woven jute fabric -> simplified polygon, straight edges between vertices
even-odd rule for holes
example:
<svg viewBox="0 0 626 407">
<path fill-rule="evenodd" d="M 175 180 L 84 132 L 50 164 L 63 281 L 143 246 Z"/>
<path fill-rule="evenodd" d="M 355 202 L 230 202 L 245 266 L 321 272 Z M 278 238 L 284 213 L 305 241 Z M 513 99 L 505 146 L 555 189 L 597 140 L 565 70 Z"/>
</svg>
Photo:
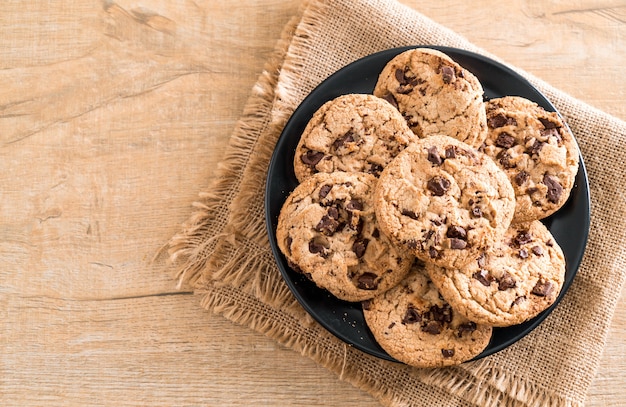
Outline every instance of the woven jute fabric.
<svg viewBox="0 0 626 407">
<path fill-rule="evenodd" d="M 170 257 L 180 283 L 192 286 L 202 297 L 202 306 L 235 322 L 250 327 L 303 354 L 336 373 L 338 377 L 370 393 L 385 406 L 463 406 L 467 405 L 520 406 L 581 406 L 599 362 L 612 316 L 625 279 L 626 259 L 626 207 L 620 181 L 626 177 L 626 169 L 617 157 L 626 157 L 626 124 L 577 100 L 524 72 L 512 67 L 546 95 L 562 114 L 576 136 L 587 167 L 592 201 L 591 231 L 582 264 L 572 285 L 563 300 L 541 325 L 520 341 L 489 357 L 450 368 L 417 369 L 371 357 L 343 343 L 312 320 L 298 304 L 283 281 L 272 255 L 264 222 L 264 189 L 268 165 L 274 147 L 283 127 L 293 111 L 312 89 L 336 70 L 368 54 L 397 46 L 428 44 L 462 48 L 496 59 L 458 35 L 393 0 L 313 0 L 303 5 L 300 13 L 287 25 L 265 70 L 254 87 L 242 117 L 232 135 L 226 155 L 217 170 L 219 177 L 209 189 L 201 192 L 189 219 L 170 243 Z"/>
</svg>

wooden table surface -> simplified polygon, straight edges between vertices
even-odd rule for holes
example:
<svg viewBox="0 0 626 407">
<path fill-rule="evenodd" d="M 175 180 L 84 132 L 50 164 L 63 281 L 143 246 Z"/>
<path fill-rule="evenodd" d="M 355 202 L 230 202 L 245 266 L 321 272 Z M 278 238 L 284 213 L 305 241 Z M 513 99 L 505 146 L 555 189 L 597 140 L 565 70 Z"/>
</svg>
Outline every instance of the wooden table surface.
<svg viewBox="0 0 626 407">
<path fill-rule="evenodd" d="M 4 2 L 0 8 L 0 294 L 0 406 L 55 405 L 165 405 L 378 406 L 378 402 L 307 359 L 265 337 L 206 312 L 188 289 L 177 290 L 174 282 L 152 258 L 185 221 L 199 192 L 209 185 L 248 96 L 285 23 L 298 10 L 298 0 L 116 1 L 61 0 L 52 2 Z M 626 120 L 626 84 L 622 72 L 626 63 L 626 2 L 607 0 L 510 1 L 480 0 L 471 2 L 403 0 L 426 15 L 461 34 L 487 50 L 608 113 Z M 623 406 L 626 399 L 626 296 L 621 296 L 600 366 L 587 398 L 588 406 Z"/>
</svg>

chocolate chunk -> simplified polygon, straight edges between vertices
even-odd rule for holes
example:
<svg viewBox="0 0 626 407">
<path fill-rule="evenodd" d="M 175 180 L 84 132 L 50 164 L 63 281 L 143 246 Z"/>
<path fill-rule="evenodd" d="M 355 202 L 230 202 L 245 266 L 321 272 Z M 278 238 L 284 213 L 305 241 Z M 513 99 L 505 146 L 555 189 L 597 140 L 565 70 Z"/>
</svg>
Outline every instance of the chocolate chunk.
<svg viewBox="0 0 626 407">
<path fill-rule="evenodd" d="M 510 274 L 505 272 L 499 281 L 498 288 L 501 292 L 507 289 L 516 287 L 516 280 Z"/>
<path fill-rule="evenodd" d="M 516 143 L 516 142 L 515 138 L 511 135 L 505 132 L 504 132 L 500 134 L 499 134 L 495 142 L 496 146 L 507 149 L 513 147 Z"/>
<path fill-rule="evenodd" d="M 471 213 L 474 218 L 479 218 L 483 216 L 483 214 L 481 208 L 476 206 L 471 209 Z"/>
<path fill-rule="evenodd" d="M 429 249 L 429 254 L 430 258 L 435 259 L 440 257 L 440 252 L 439 254 L 438 250 L 431 246 Z"/>
<path fill-rule="evenodd" d="M 367 310 L 366 311 L 370 310 L 371 306 L 371 300 L 362 300 L 361 303 L 363 310 Z"/>
<path fill-rule="evenodd" d="M 448 158 L 456 158 L 456 146 L 447 146 L 445 150 L 445 157 Z"/>
<path fill-rule="evenodd" d="M 559 128 L 558 124 L 553 122 L 550 120 L 546 118 L 539 118 L 540 123 L 541 122 L 545 129 L 552 129 Z"/>
<path fill-rule="evenodd" d="M 437 166 L 442 165 L 443 161 L 438 152 L 436 146 L 433 146 L 427 149 L 428 153 L 427 159 L 433 164 Z"/>
<path fill-rule="evenodd" d="M 543 254 L 543 249 L 539 246 L 534 246 L 531 250 L 532 253 L 538 256 L 544 255 Z"/>
<path fill-rule="evenodd" d="M 377 275 L 373 273 L 369 272 L 365 272 L 360 276 L 358 277 L 357 282 L 358 282 L 357 287 L 364 290 L 375 290 L 378 286 Z"/>
<path fill-rule="evenodd" d="M 525 244 L 532 242 L 532 237 L 528 231 L 522 231 L 519 231 L 512 243 L 518 247 L 519 247 Z"/>
<path fill-rule="evenodd" d="M 449 358 L 454 356 L 455 352 L 454 349 L 441 349 L 442 356 L 445 358 Z"/>
<path fill-rule="evenodd" d="M 415 213 L 415 212 L 408 209 L 403 209 L 402 211 L 401 209 L 401 214 L 415 220 L 419 219 L 419 215 Z"/>
<path fill-rule="evenodd" d="M 546 174 L 545 174 L 543 178 L 543 183 L 548 187 L 547 196 L 549 202 L 554 203 L 558 203 L 563 192 L 563 188 L 556 177 Z"/>
<path fill-rule="evenodd" d="M 444 323 L 450 323 L 452 319 L 452 310 L 449 304 L 446 303 L 441 307 L 434 305 L 430 307 L 429 311 L 430 315 L 430 319 Z"/>
<path fill-rule="evenodd" d="M 423 325 L 421 330 L 430 334 L 435 335 L 440 334 L 443 327 L 442 323 L 438 321 L 430 321 Z"/>
<path fill-rule="evenodd" d="M 380 234 L 379 229 L 375 228 L 372 232 L 372 234 L 371 234 L 373 238 L 379 238 L 380 236 Z"/>
<path fill-rule="evenodd" d="M 512 158 L 510 154 L 506 153 L 503 153 L 499 158 L 499 162 L 502 166 L 503 168 L 508 169 L 515 168 L 517 164 L 513 162 L 512 163 Z"/>
<path fill-rule="evenodd" d="M 372 163 L 371 162 L 370 167 L 366 172 L 367 172 L 376 176 L 379 176 L 383 169 L 383 168 L 381 165 Z"/>
<path fill-rule="evenodd" d="M 398 104 L 394 96 L 390 93 L 387 93 L 381 97 L 397 109 L 399 108 Z"/>
<path fill-rule="evenodd" d="M 549 296 L 552 292 L 554 287 L 552 283 L 549 281 L 544 281 L 540 279 L 533 288 L 531 292 L 533 294 L 538 296 L 543 297 Z"/>
<path fill-rule="evenodd" d="M 406 83 L 404 70 L 400 69 L 396 69 L 395 73 L 395 77 L 397 81 L 401 84 L 405 84 Z"/>
<path fill-rule="evenodd" d="M 350 131 L 349 130 L 346 134 L 338 138 L 333 142 L 333 146 L 335 150 L 339 149 L 347 143 L 353 142 L 355 141 L 354 134 Z"/>
<path fill-rule="evenodd" d="M 530 148 L 531 149 L 527 149 L 527 153 L 532 154 L 530 155 L 535 155 L 539 154 L 545 143 L 538 140 L 535 140 L 533 144 Z"/>
<path fill-rule="evenodd" d="M 467 246 L 467 242 L 463 240 L 456 238 L 451 238 L 450 241 L 450 245 L 451 249 L 465 249 Z"/>
<path fill-rule="evenodd" d="M 447 84 L 451 83 L 455 78 L 455 72 L 454 68 L 449 66 L 443 65 L 441 68 L 443 82 Z"/>
<path fill-rule="evenodd" d="M 326 197 L 332 189 L 333 185 L 330 185 L 326 184 L 321 187 L 320 186 L 319 194 L 319 198 L 322 199 Z"/>
<path fill-rule="evenodd" d="M 324 154 L 325 153 L 312 150 L 309 150 L 305 153 L 300 156 L 302 162 L 310 167 L 314 167 L 321 161 L 324 156 Z"/>
<path fill-rule="evenodd" d="M 316 224 L 315 230 L 327 236 L 331 236 L 339 229 L 340 223 L 336 220 L 325 214 L 317 225 Z"/>
<path fill-rule="evenodd" d="M 332 206 L 327 209 L 327 213 L 329 217 L 335 220 L 338 220 L 339 218 L 339 212 L 337 208 Z"/>
<path fill-rule="evenodd" d="M 325 258 L 327 255 L 325 247 L 321 244 L 312 240 L 310 241 L 309 242 L 309 252 L 313 254 L 318 254 L 322 257 Z"/>
<path fill-rule="evenodd" d="M 446 179 L 439 176 L 432 177 L 427 183 L 427 188 L 431 191 L 433 195 L 438 196 L 443 196 L 450 186 L 450 182 Z"/>
<path fill-rule="evenodd" d="M 526 300 L 526 297 L 524 296 L 517 296 L 513 302 L 512 302 L 511 306 L 520 304 L 522 302 Z"/>
<path fill-rule="evenodd" d="M 404 70 L 400 69 L 396 69 L 395 73 L 395 77 L 399 84 L 397 91 L 398 93 L 405 94 L 410 93 L 413 89 L 418 83 L 418 79 L 414 77 L 407 76 L 409 69 L 407 66 Z"/>
<path fill-rule="evenodd" d="M 523 248 L 519 250 L 518 254 L 521 259 L 525 259 L 528 258 L 528 251 L 524 248 Z"/>
<path fill-rule="evenodd" d="M 541 136 L 545 138 L 554 137 L 557 141 L 559 144 L 562 140 L 560 135 L 558 129 L 554 128 L 550 128 L 548 129 L 540 130 L 540 132 Z"/>
<path fill-rule="evenodd" d="M 487 123 L 490 128 L 498 128 L 502 127 L 506 125 L 517 125 L 516 119 L 511 117 L 506 116 L 503 114 L 498 114 L 496 115 L 488 118 Z"/>
<path fill-rule="evenodd" d="M 395 322 L 392 322 L 388 327 L 388 329 L 391 329 L 396 325 Z"/>
<path fill-rule="evenodd" d="M 472 277 L 476 279 L 482 284 L 485 286 L 490 286 L 491 282 L 494 281 L 494 277 L 486 270 L 482 269 L 478 272 L 474 273 Z"/>
<path fill-rule="evenodd" d="M 458 337 L 462 337 L 464 333 L 470 333 L 474 332 L 477 328 L 477 326 L 475 322 L 469 322 L 462 324 L 460 324 L 457 329 L 457 335 Z"/>
<path fill-rule="evenodd" d="M 411 324 L 419 322 L 421 322 L 422 318 L 420 314 L 416 309 L 411 306 L 409 306 L 401 322 L 404 324 Z"/>
<path fill-rule="evenodd" d="M 346 205 L 346 209 L 350 211 L 359 210 L 357 211 L 362 211 L 363 209 L 363 204 L 360 200 L 352 199 L 354 200 L 350 200 Z"/>
<path fill-rule="evenodd" d="M 352 250 L 355 254 L 357 258 L 361 258 L 365 254 L 367 246 L 370 240 L 363 238 L 362 239 L 358 239 L 354 242 L 352 246 Z"/>
<path fill-rule="evenodd" d="M 528 179 L 529 177 L 529 173 L 525 171 L 520 171 L 519 173 L 515 175 L 514 179 L 515 183 L 519 186 L 523 185 Z"/>
<path fill-rule="evenodd" d="M 449 238 L 456 238 L 464 240 L 466 240 L 467 236 L 467 232 L 466 231 L 463 227 L 457 226 L 450 226 L 446 232 L 446 236 Z"/>
</svg>

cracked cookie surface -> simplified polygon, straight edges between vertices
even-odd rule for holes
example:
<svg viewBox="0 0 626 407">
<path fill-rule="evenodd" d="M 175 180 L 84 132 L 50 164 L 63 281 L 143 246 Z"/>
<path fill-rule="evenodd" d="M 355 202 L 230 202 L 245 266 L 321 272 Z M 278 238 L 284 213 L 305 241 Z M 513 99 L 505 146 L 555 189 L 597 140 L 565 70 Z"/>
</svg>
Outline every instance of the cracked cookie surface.
<svg viewBox="0 0 626 407">
<path fill-rule="evenodd" d="M 491 100 L 486 103 L 488 130 L 488 136 L 481 150 L 490 156 L 508 175 L 515 191 L 517 204 L 513 222 L 524 222 L 544 218 L 554 213 L 565 204 L 573 187 L 579 164 L 579 152 L 571 132 L 556 113 L 547 111 L 530 100 L 515 96 L 508 96 Z"/>
<path fill-rule="evenodd" d="M 489 343 L 492 333 L 491 326 L 478 324 L 470 321 L 455 310 L 443 299 L 427 275 L 421 263 L 416 262 L 407 277 L 395 287 L 376 297 L 362 303 L 365 320 L 380 346 L 396 359 L 409 365 L 419 367 L 433 367 L 459 364 L 480 354 Z"/>
<path fill-rule="evenodd" d="M 399 112 L 385 101 L 375 96 L 366 94 L 349 94 L 340 96 L 326 103 L 316 111 L 303 132 L 294 156 L 294 169 L 296 177 L 300 182 L 314 173 L 339 171 L 354 172 L 365 172 L 377 175 L 388 162 L 411 142 L 418 138 L 409 128 L 407 123 Z"/>
<path fill-rule="evenodd" d="M 565 275 L 565 260 L 562 251 L 546 227 L 539 221 L 512 225 L 501 240 L 490 249 L 483 252 L 461 269 L 443 268 L 432 265 L 426 265 L 426 270 L 433 282 L 450 305 L 472 321 L 501 327 L 519 324 L 536 316 L 555 302 L 563 286 Z"/>
<path fill-rule="evenodd" d="M 381 230 L 396 244 L 410 251 L 421 260 L 442 266 L 459 267 L 475 257 L 479 252 L 502 236 L 510 224 L 515 207 L 514 192 L 509 180 L 490 158 L 458 140 L 446 136 L 434 135 L 415 142 L 398 155 L 382 172 L 374 196 L 376 214 Z"/>
<path fill-rule="evenodd" d="M 483 100 L 483 89 L 481 84 L 473 74 L 459 65 L 447 55 L 439 51 L 425 48 L 417 48 L 403 52 L 392 59 L 384 68 L 379 76 L 373 94 L 386 100 L 400 111 L 411 129 L 421 138 L 434 134 L 445 134 L 478 148 L 487 136 L 486 118 Z"/>
<path fill-rule="evenodd" d="M 335 172 L 314 174 L 298 185 L 285 202 L 279 215 L 276 235 L 278 246 L 294 269 L 305 274 L 320 287 L 327 290 L 340 299 L 353 302 L 371 298 L 395 285 L 406 276 L 413 260 L 412 254 L 394 246 L 386 236 L 380 233 L 373 206 L 373 192 L 377 179 L 372 174 Z"/>
</svg>

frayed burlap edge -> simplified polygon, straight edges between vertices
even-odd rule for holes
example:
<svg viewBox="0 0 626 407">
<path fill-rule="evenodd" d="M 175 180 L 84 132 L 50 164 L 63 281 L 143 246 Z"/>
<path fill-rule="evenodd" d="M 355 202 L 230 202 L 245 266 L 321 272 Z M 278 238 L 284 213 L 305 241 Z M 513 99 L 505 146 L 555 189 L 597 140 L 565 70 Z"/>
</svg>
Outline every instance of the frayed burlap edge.
<svg viewBox="0 0 626 407">
<path fill-rule="evenodd" d="M 294 335 L 280 321 L 244 307 L 229 297 L 215 295 L 216 289 L 240 291 L 258 300 L 292 316 L 306 316 L 294 300 L 276 269 L 261 258 L 250 258 L 245 247 L 252 244 L 265 254 L 271 256 L 264 226 L 245 218 L 234 219 L 230 215 L 230 209 L 258 194 L 259 188 L 264 188 L 265 177 L 254 177 L 248 184 L 242 173 L 258 172 L 265 173 L 274 144 L 294 105 L 286 77 L 296 81 L 298 69 L 304 61 L 288 52 L 291 47 L 301 50 L 307 48 L 307 27 L 315 27 L 315 17 L 322 14 L 308 9 L 304 20 L 293 19 L 284 32 L 273 57 L 254 88 L 241 120 L 235 130 L 225 159 L 218 168 L 218 181 L 211 187 L 212 193 L 202 193 L 198 202 L 194 203 L 195 212 L 178 235 L 170 243 L 171 260 L 178 264 L 176 275 L 180 284 L 189 283 L 204 296 L 202 306 L 235 322 L 252 328 L 305 355 L 336 373 L 339 377 L 370 393 L 386 405 L 405 405 L 412 402 L 400 394 L 393 394 L 389 387 L 362 375 L 352 364 L 350 369 L 345 361 L 346 353 L 353 350 L 344 346 L 344 358 L 340 360 L 337 355 Z M 467 370 L 453 368 L 433 370 L 419 375 L 420 381 L 444 390 L 469 402 L 481 405 L 523 406 L 527 405 L 578 406 L 583 403 L 553 394 L 546 389 L 488 365 Z M 533 81 L 554 101 L 563 95 L 549 92 L 550 88 L 541 82 Z M 289 63 L 284 65 L 287 54 Z"/>
</svg>

